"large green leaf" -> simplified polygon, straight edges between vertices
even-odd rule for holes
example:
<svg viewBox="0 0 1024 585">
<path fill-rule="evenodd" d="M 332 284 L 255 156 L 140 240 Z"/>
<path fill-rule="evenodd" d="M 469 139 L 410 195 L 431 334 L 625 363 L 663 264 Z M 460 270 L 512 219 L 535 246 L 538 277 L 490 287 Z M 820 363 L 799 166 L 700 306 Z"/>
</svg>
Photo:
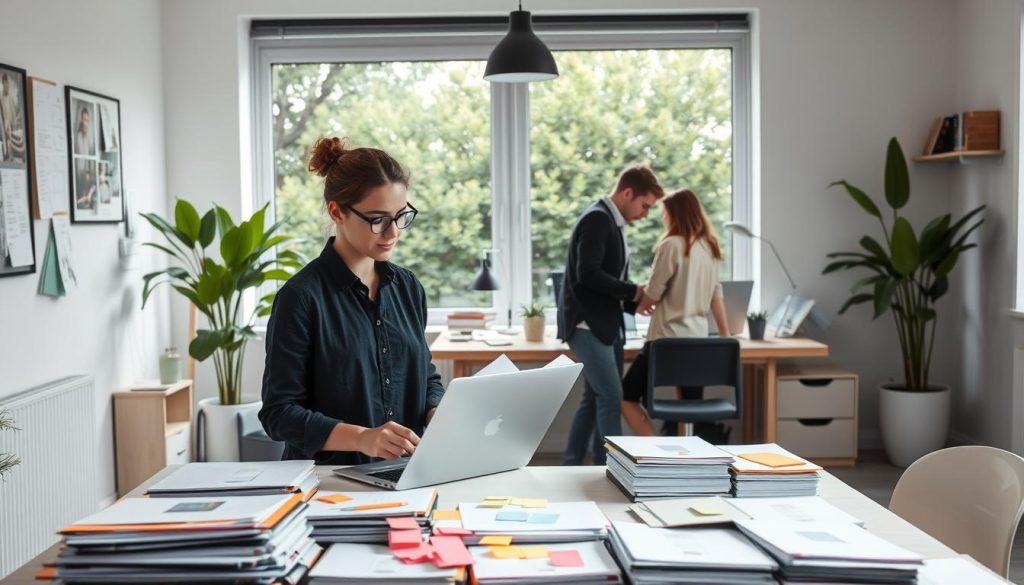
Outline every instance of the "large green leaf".
<svg viewBox="0 0 1024 585">
<path fill-rule="evenodd" d="M 212 305 L 217 302 L 221 295 L 221 283 L 219 275 L 208 271 L 201 275 L 196 287 L 196 291 L 200 302 L 204 305 Z"/>
<path fill-rule="evenodd" d="M 900 282 L 895 279 L 880 280 L 875 283 L 873 299 L 874 305 L 874 318 L 876 319 L 886 313 L 889 309 L 892 303 L 892 299 Z"/>
<path fill-rule="evenodd" d="M 255 212 L 248 221 L 252 226 L 252 232 L 254 235 L 254 242 L 258 243 L 262 240 L 264 233 L 265 215 L 268 204 L 266 204 Z"/>
<path fill-rule="evenodd" d="M 887 202 L 892 208 L 897 210 L 905 206 L 909 199 L 910 193 L 910 180 L 905 158 L 902 150 L 897 139 L 893 136 L 888 143 L 885 171 L 885 193 Z"/>
<path fill-rule="evenodd" d="M 874 217 L 881 218 L 880 210 L 870 197 L 858 188 L 848 183 L 844 180 L 832 182 L 829 186 L 842 185 L 853 199 L 868 213 Z"/>
<path fill-rule="evenodd" d="M 224 344 L 226 336 L 223 331 L 215 331 L 199 329 L 195 338 L 189 345 L 189 355 L 201 362 L 209 357 Z"/>
<path fill-rule="evenodd" d="M 243 290 L 260 285 L 265 281 L 266 277 L 264 272 L 250 268 L 244 271 L 239 277 L 237 287 L 239 290 Z"/>
<path fill-rule="evenodd" d="M 881 275 L 873 275 L 864 278 L 858 281 L 850 287 L 850 292 L 855 293 L 866 286 L 873 285 L 877 282 L 887 279 L 888 277 Z"/>
<path fill-rule="evenodd" d="M 265 279 L 268 280 L 287 281 L 292 275 L 292 273 L 288 271 L 280 269 L 266 271 L 264 274 Z"/>
<path fill-rule="evenodd" d="M 888 255 L 883 247 L 873 238 L 869 236 L 863 236 L 859 242 L 861 246 L 875 257 L 888 263 L 890 261 Z"/>
<path fill-rule="evenodd" d="M 161 233 L 166 238 L 170 241 L 174 239 L 188 247 L 192 245 L 187 236 L 179 231 L 178 229 L 170 224 L 164 219 L 156 214 L 148 213 L 139 213 L 143 217 Z"/>
<path fill-rule="evenodd" d="M 198 240 L 201 247 L 204 249 L 212 243 L 216 235 L 216 226 L 217 224 L 216 211 L 212 209 L 202 216 L 200 231 Z"/>
<path fill-rule="evenodd" d="M 919 265 L 919 254 L 918 243 L 910 223 L 903 217 L 898 217 L 894 223 L 891 244 L 893 266 L 898 273 L 904 275 L 913 273 Z"/>
<path fill-rule="evenodd" d="M 241 224 L 228 230 L 222 237 L 220 246 L 221 256 L 226 266 L 233 268 L 237 267 L 252 251 L 253 246 L 252 227 L 247 221 Z"/>
<path fill-rule="evenodd" d="M 941 278 L 947 276 L 955 266 L 958 260 L 960 251 L 954 249 L 944 258 L 938 264 L 935 269 L 936 278 Z"/>
<path fill-rule="evenodd" d="M 943 276 L 936 279 L 932 285 L 929 288 L 927 292 L 929 298 L 933 303 L 943 296 L 948 291 L 949 285 L 948 277 Z"/>
<path fill-rule="evenodd" d="M 948 245 L 948 230 L 951 217 L 948 213 L 934 219 L 922 230 L 920 238 L 920 256 L 922 264 L 930 264 L 944 255 L 944 247 Z"/>
<path fill-rule="evenodd" d="M 196 210 L 188 201 L 179 198 L 176 203 L 175 208 L 175 216 L 176 228 L 181 234 L 185 236 L 187 245 L 190 249 L 200 237 L 201 219 Z"/>
<path fill-rule="evenodd" d="M 215 210 L 217 215 L 217 223 L 219 232 L 222 238 L 223 238 L 230 229 L 234 227 L 234 223 L 231 218 L 229 213 L 219 206 L 215 206 Z"/>
<path fill-rule="evenodd" d="M 864 294 L 860 294 L 850 297 L 839 310 L 839 314 L 843 314 L 850 307 L 856 304 L 864 303 L 873 300 L 873 295 L 865 293 Z"/>
</svg>

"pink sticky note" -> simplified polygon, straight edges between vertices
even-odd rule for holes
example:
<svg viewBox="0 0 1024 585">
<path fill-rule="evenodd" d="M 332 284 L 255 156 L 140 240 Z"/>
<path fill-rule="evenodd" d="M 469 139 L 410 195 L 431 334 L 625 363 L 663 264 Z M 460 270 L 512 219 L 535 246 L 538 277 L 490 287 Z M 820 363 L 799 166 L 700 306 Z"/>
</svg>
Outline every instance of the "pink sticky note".
<svg viewBox="0 0 1024 585">
<path fill-rule="evenodd" d="M 548 553 L 549 563 L 554 566 L 577 567 L 582 567 L 584 564 L 582 558 L 577 550 L 550 550 Z"/>
<path fill-rule="evenodd" d="M 465 545 L 459 537 L 453 536 L 433 536 L 430 541 L 435 550 L 435 555 L 433 559 L 434 564 L 440 568 L 447 568 L 461 566 L 472 565 L 474 562 L 472 557 Z"/>
<path fill-rule="evenodd" d="M 463 528 L 451 527 L 434 527 L 434 534 L 442 536 L 469 536 L 474 535 L 472 531 Z"/>
<path fill-rule="evenodd" d="M 386 520 L 390 528 L 394 530 L 418 530 L 421 528 L 414 518 L 406 516 L 404 517 L 388 517 Z"/>
<path fill-rule="evenodd" d="M 426 543 L 421 543 L 416 546 L 401 548 L 395 548 L 391 549 L 394 556 L 399 559 L 408 564 L 427 562 L 431 560 L 434 555 L 434 547 Z"/>
<path fill-rule="evenodd" d="M 388 539 L 389 547 L 393 549 L 397 548 L 414 547 L 422 544 L 422 539 L 420 531 L 418 530 L 390 530 L 388 534 Z"/>
</svg>

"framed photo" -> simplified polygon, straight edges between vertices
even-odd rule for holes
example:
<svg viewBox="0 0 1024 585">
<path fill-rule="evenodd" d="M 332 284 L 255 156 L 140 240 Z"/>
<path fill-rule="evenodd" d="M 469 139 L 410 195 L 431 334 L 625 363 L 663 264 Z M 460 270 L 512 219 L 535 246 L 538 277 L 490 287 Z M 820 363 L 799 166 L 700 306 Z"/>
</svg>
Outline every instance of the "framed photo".
<svg viewBox="0 0 1024 585">
<path fill-rule="evenodd" d="M 67 85 L 65 91 L 67 114 L 71 218 L 73 223 L 118 223 L 125 220 L 125 207 L 122 175 L 120 103 L 117 99 Z"/>
<path fill-rule="evenodd" d="M 29 156 L 32 151 L 30 135 L 28 131 L 28 106 L 26 98 L 27 77 L 24 70 L 0 63 L 0 277 L 35 273 L 34 227 L 31 212 L 31 182 L 29 172 Z"/>
</svg>

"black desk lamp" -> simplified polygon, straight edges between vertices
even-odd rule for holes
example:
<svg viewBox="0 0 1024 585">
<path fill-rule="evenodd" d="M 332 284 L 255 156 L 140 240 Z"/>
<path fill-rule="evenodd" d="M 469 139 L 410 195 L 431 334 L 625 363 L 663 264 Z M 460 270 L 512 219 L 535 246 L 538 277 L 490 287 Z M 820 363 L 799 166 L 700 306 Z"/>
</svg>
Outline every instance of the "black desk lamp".
<svg viewBox="0 0 1024 585">
<path fill-rule="evenodd" d="M 494 291 L 500 288 L 498 282 L 491 272 L 491 265 L 490 254 L 498 250 L 484 250 L 481 256 L 480 267 L 476 273 L 470 286 L 471 290 L 478 291 Z M 505 330 L 497 330 L 500 332 L 507 333 L 512 331 L 512 311 L 510 306 L 508 313 L 508 324 Z"/>
</svg>

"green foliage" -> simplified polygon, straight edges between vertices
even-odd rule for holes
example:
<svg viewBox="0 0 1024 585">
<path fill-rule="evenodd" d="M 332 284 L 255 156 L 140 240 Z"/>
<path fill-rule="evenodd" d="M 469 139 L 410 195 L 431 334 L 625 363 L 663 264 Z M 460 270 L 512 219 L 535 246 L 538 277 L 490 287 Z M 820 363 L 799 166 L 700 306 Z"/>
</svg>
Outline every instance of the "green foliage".
<svg viewBox="0 0 1024 585">
<path fill-rule="evenodd" d="M 144 244 L 165 252 L 176 262 L 176 265 L 144 275 L 143 308 L 154 289 L 166 283 L 191 301 L 206 318 L 210 329 L 199 329 L 189 348 L 190 355 L 201 362 L 213 356 L 216 371 L 221 405 L 239 404 L 241 396 L 241 374 L 247 340 L 258 337 L 252 327 L 257 316 L 268 316 L 277 290 L 261 297 L 250 314 L 243 313 L 243 298 L 247 290 L 258 289 L 266 283 L 286 280 L 307 261 L 300 250 L 279 248 L 299 241 L 289 236 L 275 235 L 282 223 L 265 228 L 266 205 L 246 220 L 236 225 L 225 210 L 216 206 L 201 217 L 189 202 L 178 198 L 175 208 L 173 225 L 158 215 L 147 213 L 140 214 L 164 237 L 165 243 L 148 242 Z M 222 264 L 209 256 L 207 251 L 218 234 L 220 238 L 218 249 Z"/>
<path fill-rule="evenodd" d="M 749 312 L 747 315 L 747 319 L 753 321 L 766 321 L 768 316 L 767 311 L 759 311 L 755 312 Z"/>
<path fill-rule="evenodd" d="M 11 453 L 0 453 L 0 480 L 5 480 L 5 475 L 14 467 L 20 463 L 20 459 Z M 4 431 L 8 430 L 15 431 L 20 430 L 15 426 L 14 422 L 8 415 L 7 411 L 0 411 L 0 431 Z"/>
<path fill-rule="evenodd" d="M 423 212 L 413 227 L 404 232 L 392 260 L 414 271 L 422 281 L 431 307 L 490 306 L 490 293 L 468 291 L 481 250 L 491 248 L 491 87 L 482 78 L 484 62 L 420 62 L 275 65 L 272 72 L 276 179 L 276 215 L 287 231 L 308 238 L 298 249 L 311 256 L 319 253 L 331 226 L 323 210 L 323 180 L 306 169 L 308 152 L 318 135 L 347 136 L 353 146 L 375 146 L 387 150 L 412 171 L 411 201 Z M 531 229 L 534 298 L 547 298 L 547 271 L 563 269 L 572 224 L 586 206 L 610 192 L 622 168 L 635 162 L 651 164 L 668 193 L 687 186 L 699 195 L 716 227 L 732 218 L 732 141 L 731 58 L 729 50 L 704 50 L 559 52 L 556 57 L 562 74 L 557 80 L 530 85 Z M 631 279 L 645 281 L 662 226 L 657 209 L 627 230 L 632 255 Z M 732 274 L 728 263 L 722 274 Z"/>
<path fill-rule="evenodd" d="M 985 221 L 977 217 L 985 207 L 979 206 L 951 225 L 951 215 L 945 214 L 932 220 L 918 235 L 909 220 L 897 212 L 909 202 L 910 184 L 905 158 L 897 140 L 893 137 L 888 144 L 885 171 L 885 199 L 892 212 L 891 230 L 878 207 L 867 194 L 843 180 L 834 182 L 828 186 L 841 185 L 860 207 L 880 222 L 886 246 L 869 236 L 860 239 L 861 251 L 831 253 L 826 256 L 832 260 L 823 271 L 827 274 L 841 270 L 866 269 L 870 274 L 853 285 L 850 297 L 840 309 L 840 315 L 853 305 L 871 302 L 875 319 L 888 312 L 893 314 L 903 357 L 905 384 L 908 390 L 927 390 L 937 316 L 934 303 L 949 290 L 948 276 L 962 253 L 977 246 L 966 243 L 967 237 Z"/>
<path fill-rule="evenodd" d="M 537 317 L 543 317 L 545 312 L 546 306 L 538 301 L 535 300 L 528 304 L 521 305 L 520 316 L 524 318 Z"/>
</svg>

